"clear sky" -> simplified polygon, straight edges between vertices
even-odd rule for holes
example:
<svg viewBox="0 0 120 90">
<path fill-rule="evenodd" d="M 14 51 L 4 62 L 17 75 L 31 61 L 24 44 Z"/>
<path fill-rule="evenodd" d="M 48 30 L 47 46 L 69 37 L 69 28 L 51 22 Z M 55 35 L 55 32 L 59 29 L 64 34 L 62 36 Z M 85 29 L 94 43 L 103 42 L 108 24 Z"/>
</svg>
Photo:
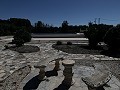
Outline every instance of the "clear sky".
<svg viewBox="0 0 120 90">
<path fill-rule="evenodd" d="M 30 20 L 32 24 L 38 21 L 41 21 L 48 24 L 55 26 L 61 26 L 61 23 L 65 20 L 67 20 L 70 26 L 71 25 L 83 25 L 83 24 L 87 25 L 89 21 L 93 21 L 92 22 L 96 19 L 94 18 L 100 18 L 100 22 L 106 24 L 112 24 L 117 25 L 115 24 L 120 24 L 120 0 L 0 0 L 0 19 L 18 18 L 25 18 Z"/>
</svg>

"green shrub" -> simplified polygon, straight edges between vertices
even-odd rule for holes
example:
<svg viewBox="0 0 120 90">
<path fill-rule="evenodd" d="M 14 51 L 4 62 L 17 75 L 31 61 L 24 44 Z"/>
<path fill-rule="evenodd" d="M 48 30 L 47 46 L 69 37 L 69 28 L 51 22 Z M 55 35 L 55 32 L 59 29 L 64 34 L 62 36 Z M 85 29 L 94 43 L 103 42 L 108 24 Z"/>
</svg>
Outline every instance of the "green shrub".
<svg viewBox="0 0 120 90">
<path fill-rule="evenodd" d="M 97 36 L 98 38 L 98 30 L 93 29 L 89 29 L 85 34 L 89 41 L 89 45 L 91 48 L 95 48 L 99 42 L 101 40 L 98 40 Z"/>
<path fill-rule="evenodd" d="M 56 44 L 57 45 L 62 45 L 62 42 L 61 41 L 57 41 Z"/>
<path fill-rule="evenodd" d="M 17 45 L 15 46 L 22 46 L 24 43 L 32 41 L 31 40 L 31 34 L 24 30 L 20 30 L 16 31 L 16 32 L 13 38 L 14 38 L 12 42 L 15 44 Z"/>
<path fill-rule="evenodd" d="M 67 44 L 68 45 L 72 45 L 72 42 L 68 41 Z"/>
<path fill-rule="evenodd" d="M 112 25 L 108 25 L 100 24 L 99 25 L 95 24 L 90 24 L 92 25 L 89 25 L 88 31 L 84 32 L 85 37 L 87 37 L 89 41 L 89 44 L 90 48 L 95 48 L 98 44 L 99 42 L 103 42 L 103 39 L 106 33 L 109 29 L 110 27 L 111 29 Z"/>
<path fill-rule="evenodd" d="M 111 50 L 118 50 L 120 47 L 120 26 L 115 26 L 117 27 L 114 27 L 110 29 L 109 30 L 109 31 L 105 34 L 104 41 L 108 46 L 110 51 Z"/>
</svg>

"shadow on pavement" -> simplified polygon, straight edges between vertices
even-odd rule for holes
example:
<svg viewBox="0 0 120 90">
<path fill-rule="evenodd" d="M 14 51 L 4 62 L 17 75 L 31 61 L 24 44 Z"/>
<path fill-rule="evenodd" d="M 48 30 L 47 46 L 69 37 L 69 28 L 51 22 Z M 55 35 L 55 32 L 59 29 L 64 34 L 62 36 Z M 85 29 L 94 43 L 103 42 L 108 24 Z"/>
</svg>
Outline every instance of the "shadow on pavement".
<svg viewBox="0 0 120 90">
<path fill-rule="evenodd" d="M 58 76 L 58 72 L 56 70 L 52 70 L 50 71 L 46 71 L 45 74 L 46 77 L 57 76 Z"/>
<path fill-rule="evenodd" d="M 39 75 L 36 76 L 32 78 L 32 79 L 27 82 L 23 88 L 23 90 L 32 90 L 37 89 L 40 83 L 46 79 L 40 80 L 39 79 Z M 48 77 L 54 76 L 58 76 L 58 72 L 56 70 L 53 70 L 45 72 L 45 76 Z"/>
<path fill-rule="evenodd" d="M 42 81 L 38 79 L 38 77 L 39 75 L 36 76 L 32 78 L 32 79 L 27 82 L 23 88 L 23 90 L 30 90 L 37 89 L 39 85 Z"/>
<path fill-rule="evenodd" d="M 70 86 L 65 85 L 65 84 L 62 83 L 56 88 L 52 90 L 69 90 Z"/>
</svg>

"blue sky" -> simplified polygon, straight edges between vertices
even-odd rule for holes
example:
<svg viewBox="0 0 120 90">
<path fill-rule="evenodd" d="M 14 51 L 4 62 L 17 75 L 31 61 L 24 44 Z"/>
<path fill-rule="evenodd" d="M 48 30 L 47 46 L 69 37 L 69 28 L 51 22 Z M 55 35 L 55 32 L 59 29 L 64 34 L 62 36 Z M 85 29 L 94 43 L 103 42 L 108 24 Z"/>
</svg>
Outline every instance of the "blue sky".
<svg viewBox="0 0 120 90">
<path fill-rule="evenodd" d="M 115 25 L 120 23 L 120 5 L 120 0 L 1 0 L 0 3 L 0 19 L 4 19 L 15 18 L 25 18 L 30 20 L 32 24 L 38 21 L 41 21 L 48 24 L 55 26 L 61 26 L 61 23 L 65 20 L 67 20 L 70 26 L 71 25 L 87 25 L 89 21 L 93 21 L 92 22 L 96 19 L 94 18 L 100 18 L 101 23 L 108 24 L 113 24 Z"/>
</svg>

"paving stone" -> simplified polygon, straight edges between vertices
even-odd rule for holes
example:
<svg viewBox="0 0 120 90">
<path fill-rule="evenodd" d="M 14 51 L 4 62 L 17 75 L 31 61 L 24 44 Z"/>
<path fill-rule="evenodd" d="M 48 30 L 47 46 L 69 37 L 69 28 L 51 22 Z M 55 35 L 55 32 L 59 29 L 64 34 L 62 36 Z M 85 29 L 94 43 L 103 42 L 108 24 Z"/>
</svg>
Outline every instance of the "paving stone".
<svg viewBox="0 0 120 90">
<path fill-rule="evenodd" d="M 118 58 L 114 58 L 114 60 L 120 60 Z"/>
<path fill-rule="evenodd" d="M 86 87 L 82 87 L 82 89 L 81 90 L 88 90 L 88 87 L 86 86 Z M 80 90 L 80 89 L 79 90 Z"/>
<path fill-rule="evenodd" d="M 78 78 L 79 76 L 79 75 L 74 73 L 73 77 Z"/>
<path fill-rule="evenodd" d="M 0 65 L 3 65 L 3 61 L 0 61 Z"/>
<path fill-rule="evenodd" d="M 5 70 L 0 70 L 0 74 L 3 73 L 5 73 Z"/>
<path fill-rule="evenodd" d="M 3 78 L 6 74 L 7 73 L 0 73 L 0 78 Z"/>
<path fill-rule="evenodd" d="M 4 80 L 5 79 L 0 77 L 0 82 Z"/>
<path fill-rule="evenodd" d="M 109 60 L 109 58 L 100 58 L 100 60 Z"/>
<path fill-rule="evenodd" d="M 15 68 L 15 66 L 11 66 L 10 69 L 10 70 L 14 70 Z"/>
<path fill-rule="evenodd" d="M 97 60 L 101 60 L 99 58 L 95 57 L 92 59 Z"/>
<path fill-rule="evenodd" d="M 100 58 L 104 58 L 106 56 L 102 55 L 94 55 L 95 57 Z"/>
<path fill-rule="evenodd" d="M 69 54 L 61 51 L 57 52 L 59 51 L 53 49 L 52 46 L 53 43 L 39 43 L 41 44 L 36 44 L 36 46 L 40 47 L 40 51 L 39 52 L 29 53 L 20 54 L 14 51 L 9 50 L 3 51 L 0 52 L 0 65 L 9 65 L 5 67 L 6 70 L 11 72 L 12 73 L 13 73 L 15 68 L 15 70 L 17 69 L 24 66 L 28 63 L 33 66 L 34 65 L 39 62 L 41 63 L 39 64 L 48 64 L 48 62 L 55 59 L 56 58 L 60 57 L 64 57 L 65 59 L 72 58 L 77 59 L 75 60 L 80 59 L 85 59 L 98 60 L 102 59 L 100 60 L 120 60 L 120 58 L 106 57 L 108 56 L 100 55 L 94 55 L 86 54 L 88 55 L 82 54 Z M 85 66 L 77 66 L 72 68 L 74 68 L 74 73 L 76 73 L 72 76 L 75 78 L 79 77 L 78 78 L 80 79 L 76 79 L 76 82 L 74 86 L 72 87 L 76 90 L 78 89 L 79 90 L 87 90 L 87 86 L 81 81 L 81 76 L 86 76 L 90 75 L 94 73 L 92 68 L 88 67 L 87 69 Z M 61 78 L 62 76 L 63 78 L 63 73 L 64 67 L 60 66 L 61 70 L 57 73 L 59 73 L 59 77 L 58 78 L 60 79 L 52 79 L 54 80 L 52 85 L 58 87 L 56 86 L 59 86 L 54 83 L 62 81 Z M 119 86 L 120 82 L 115 79 L 111 80 L 110 81 L 110 85 L 111 83 L 113 87 L 116 85 Z M 34 75 L 39 73 L 39 71 L 36 72 L 38 73 L 32 72 L 31 76 L 28 76 L 32 78 Z M 50 90 L 49 89 L 50 84 L 48 82 L 46 89 L 46 90 Z M 117 90 L 117 88 L 111 88 L 113 89 L 109 88 L 109 90 Z M 42 89 L 42 86 L 40 90 L 45 90 L 44 85 Z M 77 88 L 75 88 L 79 86 L 79 83 L 80 85 L 79 89 Z M 52 70 L 53 69 L 53 67 L 51 67 L 52 69 L 48 69 L 48 70 Z M 3 66 L 0 70 L 2 69 L 3 70 Z M 4 72 L 4 71 L 1 71 L 1 73 Z M 52 90 L 53 90 L 52 88 L 54 87 L 51 87 Z M 12 68 L 12 70 L 9 69 Z M 2 49 L 1 47 L 0 50 Z M 20 89 L 22 90 L 22 88 Z M 105 90 L 107 90 L 106 88 Z"/>
<path fill-rule="evenodd" d="M 81 87 L 70 87 L 70 89 L 68 90 L 86 90 L 88 89 L 84 89 Z"/>
<path fill-rule="evenodd" d="M 115 84 L 120 87 L 120 81 L 114 76 L 113 75 L 112 80 L 114 83 L 114 85 Z M 112 85 L 113 83 L 109 82 L 109 85 L 111 83 Z"/>
<path fill-rule="evenodd" d="M 120 88 L 115 84 L 111 84 L 110 87 L 105 87 L 104 86 L 105 90 L 120 90 Z"/>
<path fill-rule="evenodd" d="M 78 88 L 82 85 L 79 84 L 81 83 L 80 80 L 82 78 L 78 78 L 73 76 L 74 78 L 75 83 L 74 84 L 73 86 Z"/>
<path fill-rule="evenodd" d="M 14 71 L 15 70 L 10 70 L 11 75 Z"/>
</svg>

